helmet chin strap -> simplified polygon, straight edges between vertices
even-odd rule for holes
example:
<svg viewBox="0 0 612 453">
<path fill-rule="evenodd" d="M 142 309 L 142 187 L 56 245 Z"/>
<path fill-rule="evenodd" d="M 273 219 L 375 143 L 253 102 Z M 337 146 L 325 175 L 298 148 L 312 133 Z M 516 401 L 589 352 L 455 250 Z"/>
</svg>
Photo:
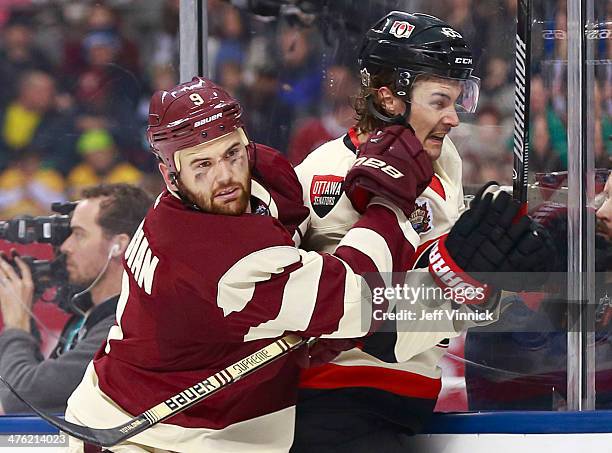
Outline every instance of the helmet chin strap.
<svg viewBox="0 0 612 453">
<path fill-rule="evenodd" d="M 168 187 L 168 190 L 174 195 L 188 208 L 196 211 L 203 212 L 201 208 L 196 204 L 187 198 L 180 190 L 177 183 L 178 177 L 177 173 L 171 172 L 173 173 L 169 173 L 169 177 L 172 183 L 176 188 L 176 190 L 173 190 Z"/>
<path fill-rule="evenodd" d="M 378 119 L 386 123 L 393 125 L 401 125 L 409 127 L 408 120 L 409 109 L 409 105 L 410 104 L 406 103 L 406 108 L 403 114 L 398 115 L 388 116 L 382 113 L 378 110 L 374 104 L 373 98 L 371 95 L 368 99 L 368 109 L 370 113 Z"/>
</svg>

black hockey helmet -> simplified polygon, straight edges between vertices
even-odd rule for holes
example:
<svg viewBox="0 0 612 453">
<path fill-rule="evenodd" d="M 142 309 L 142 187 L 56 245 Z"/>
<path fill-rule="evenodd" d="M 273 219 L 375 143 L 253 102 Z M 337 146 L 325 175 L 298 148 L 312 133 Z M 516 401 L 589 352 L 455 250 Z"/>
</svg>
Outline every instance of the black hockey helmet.
<svg viewBox="0 0 612 453">
<path fill-rule="evenodd" d="M 392 11 L 378 21 L 366 34 L 359 53 L 359 60 L 362 84 L 366 87 L 370 86 L 370 77 L 385 69 L 394 70 L 396 85 L 396 96 L 409 97 L 411 87 L 418 75 L 425 74 L 462 81 L 462 94 L 457 102 L 460 111 L 475 112 L 478 99 L 480 80 L 472 75 L 473 67 L 473 55 L 462 35 L 450 25 L 435 17 L 427 14 Z"/>
</svg>

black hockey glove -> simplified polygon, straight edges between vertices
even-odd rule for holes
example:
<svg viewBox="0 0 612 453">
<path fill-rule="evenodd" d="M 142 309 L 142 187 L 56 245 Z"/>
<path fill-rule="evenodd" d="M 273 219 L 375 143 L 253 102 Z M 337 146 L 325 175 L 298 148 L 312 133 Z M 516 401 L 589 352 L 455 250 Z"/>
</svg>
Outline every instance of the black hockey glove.
<svg viewBox="0 0 612 453">
<path fill-rule="evenodd" d="M 440 240 L 438 246 L 430 256 L 430 268 L 435 278 L 443 283 L 446 279 L 452 283 L 453 279 L 444 273 L 445 268 L 463 278 L 471 285 L 485 284 L 489 290 L 493 288 L 514 291 L 525 291 L 539 289 L 546 279 L 555 261 L 555 248 L 548 233 L 527 216 L 514 220 L 521 206 L 508 193 L 501 191 L 494 197 L 492 193 L 474 199 L 469 210 L 458 219 L 446 238 Z"/>
</svg>

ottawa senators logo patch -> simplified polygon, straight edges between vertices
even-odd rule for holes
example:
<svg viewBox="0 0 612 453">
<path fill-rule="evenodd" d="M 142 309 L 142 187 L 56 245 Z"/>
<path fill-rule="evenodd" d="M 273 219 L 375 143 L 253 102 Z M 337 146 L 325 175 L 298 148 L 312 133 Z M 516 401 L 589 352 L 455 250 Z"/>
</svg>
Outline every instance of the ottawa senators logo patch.
<svg viewBox="0 0 612 453">
<path fill-rule="evenodd" d="M 415 28 L 415 26 L 407 22 L 403 21 L 394 21 L 390 28 L 389 33 L 393 35 L 398 38 L 408 38 L 411 34 Z"/>
<path fill-rule="evenodd" d="M 310 191 L 310 199 L 312 207 L 315 213 L 321 218 L 325 217 L 333 208 L 337 203 L 343 193 L 343 184 L 344 178 L 340 176 L 330 175 L 315 175 L 312 180 Z"/>
<path fill-rule="evenodd" d="M 409 220 L 414 230 L 419 234 L 425 234 L 433 228 L 432 217 L 432 212 L 431 208 L 427 199 L 418 198 L 415 203 L 415 208 L 411 215 L 410 214 Z"/>
</svg>

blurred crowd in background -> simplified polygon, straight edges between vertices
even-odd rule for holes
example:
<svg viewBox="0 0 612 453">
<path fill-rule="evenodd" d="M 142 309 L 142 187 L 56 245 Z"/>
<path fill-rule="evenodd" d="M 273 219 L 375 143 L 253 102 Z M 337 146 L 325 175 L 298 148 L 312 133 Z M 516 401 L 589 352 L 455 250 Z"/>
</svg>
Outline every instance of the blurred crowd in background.
<svg viewBox="0 0 612 453">
<path fill-rule="evenodd" d="M 50 202 L 77 198 L 83 188 L 103 181 L 136 183 L 156 194 L 162 186 L 145 138 L 149 98 L 154 90 L 169 88 L 178 82 L 178 46 L 179 0 L 109 0 L 105 2 L 58 0 L 3 0 L 0 9 L 0 218 L 48 212 Z M 358 90 L 357 52 L 362 34 L 377 18 L 392 9 L 430 13 L 443 19 L 462 31 L 475 50 L 476 73 L 481 79 L 481 96 L 477 114 L 462 118 L 462 124 L 451 134 L 464 160 L 464 183 L 477 185 L 491 179 L 511 184 L 514 93 L 514 44 L 516 0 L 365 0 L 361 1 L 333 0 L 327 7 L 312 11 L 286 9 L 279 19 L 257 17 L 222 0 L 208 0 L 209 34 L 209 75 L 244 103 L 248 131 L 252 139 L 278 148 L 296 165 L 319 144 L 343 134 L 354 122 L 351 98 Z M 566 0 L 541 0 L 534 2 L 533 53 L 531 87 L 531 169 L 534 173 L 567 170 L 567 103 L 566 87 L 567 79 Z M 597 167 L 609 168 L 612 145 L 612 2 L 598 2 L 589 43 L 589 65 L 594 68 L 594 87 L 590 87 L 590 122 L 586 129 Z"/>
</svg>

